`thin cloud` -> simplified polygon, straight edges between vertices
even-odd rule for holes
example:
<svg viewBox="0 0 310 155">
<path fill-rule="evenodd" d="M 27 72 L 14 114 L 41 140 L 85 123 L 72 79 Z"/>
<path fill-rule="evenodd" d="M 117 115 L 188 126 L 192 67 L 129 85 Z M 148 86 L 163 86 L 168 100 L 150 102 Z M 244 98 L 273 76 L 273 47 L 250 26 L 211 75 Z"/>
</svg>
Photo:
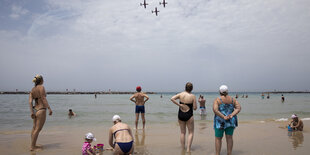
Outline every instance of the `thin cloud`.
<svg viewBox="0 0 310 155">
<path fill-rule="evenodd" d="M 30 12 L 26 9 L 21 7 L 22 6 L 13 5 L 11 9 L 12 12 L 11 13 L 9 16 L 10 18 L 15 19 L 15 20 L 20 18 L 22 16 L 27 14 L 28 13 Z"/>
<path fill-rule="evenodd" d="M 78 90 L 129 90 L 136 85 L 144 85 L 150 90 L 158 91 L 183 89 L 184 82 L 191 81 L 195 84 L 196 90 L 215 91 L 223 82 L 238 91 L 249 90 L 303 90 L 310 87 L 308 80 L 310 76 L 310 63 L 306 58 L 310 56 L 310 21 L 310 1 L 306 0 L 290 1 L 267 1 L 228 0 L 224 1 L 186 0 L 182 1 L 174 0 L 169 0 L 166 8 L 159 6 L 158 2 L 150 0 L 146 10 L 139 5 L 140 1 L 133 0 L 107 1 L 90 0 L 86 1 L 61 1 L 50 0 L 41 7 L 46 8 L 42 13 L 37 13 L 31 24 L 27 25 L 27 33 L 3 29 L 0 32 L 1 55 L 0 71 L 2 72 L 0 85 L 1 89 L 12 89 L 16 87 L 26 89 L 32 85 L 25 80 L 39 72 L 48 78 L 47 87 L 52 90 L 62 90 L 74 88 Z M 6 83 L 12 83 L 12 75 L 20 77 L 19 83 L 13 86 Z M 156 7 L 160 10 L 159 17 L 150 12 Z M 2 66 L 7 63 L 12 64 L 9 68 Z M 25 14 L 32 14 L 31 9 Z"/>
</svg>

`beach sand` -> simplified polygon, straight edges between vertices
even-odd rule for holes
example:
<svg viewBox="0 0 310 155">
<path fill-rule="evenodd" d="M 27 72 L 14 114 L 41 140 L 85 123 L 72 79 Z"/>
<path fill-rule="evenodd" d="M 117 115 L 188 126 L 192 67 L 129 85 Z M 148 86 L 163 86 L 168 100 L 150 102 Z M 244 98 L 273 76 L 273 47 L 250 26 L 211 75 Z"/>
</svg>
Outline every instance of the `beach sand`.
<svg viewBox="0 0 310 155">
<path fill-rule="evenodd" d="M 310 150 L 310 121 L 304 121 L 304 132 L 288 132 L 285 126 L 287 122 L 277 122 L 272 121 L 268 122 L 241 122 L 234 132 L 234 143 L 233 154 L 238 155 L 282 155 L 299 154 L 301 155 L 308 154 Z M 59 154 L 74 155 L 81 154 L 81 148 L 84 141 L 84 134 L 88 132 L 92 132 L 98 140 L 91 144 L 104 143 L 104 148 L 108 148 L 108 132 L 109 126 L 106 125 L 101 127 L 58 127 L 43 128 L 38 140 L 38 144 L 42 144 L 43 148 L 35 152 L 28 151 L 30 144 L 30 131 L 0 131 L 0 150 L 1 154 L 10 155 L 52 155 Z M 198 155 L 205 154 L 210 155 L 215 154 L 213 122 L 204 121 L 195 121 L 195 134 L 191 153 L 187 153 L 181 150 L 179 140 L 180 132 L 178 123 L 148 124 L 146 130 L 132 130 L 135 137 L 135 154 L 142 155 L 150 154 L 157 155 L 185 154 Z M 222 151 L 221 154 L 226 154 L 226 142 L 223 137 Z M 112 155 L 112 151 L 105 150 L 102 154 Z"/>
</svg>

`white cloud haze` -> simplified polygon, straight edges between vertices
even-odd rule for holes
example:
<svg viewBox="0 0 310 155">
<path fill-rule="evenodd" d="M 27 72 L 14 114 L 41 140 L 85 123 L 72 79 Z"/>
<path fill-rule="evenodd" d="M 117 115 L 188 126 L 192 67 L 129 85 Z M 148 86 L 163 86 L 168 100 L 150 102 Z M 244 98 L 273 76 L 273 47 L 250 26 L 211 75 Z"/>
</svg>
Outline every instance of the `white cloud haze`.
<svg viewBox="0 0 310 155">
<path fill-rule="evenodd" d="M 168 4 L 165 8 L 157 3 L 161 0 L 147 0 L 148 5 L 146 10 L 138 4 L 144 0 L 84 0 L 8 1 L 0 1 L 0 19 L 5 22 L 0 22 L 0 90 L 30 90 L 32 86 L 31 79 L 38 73 L 42 74 L 46 81 L 45 85 L 47 90 L 57 90 L 74 89 L 84 91 L 106 90 L 133 91 L 136 85 L 142 85 L 145 91 L 182 91 L 187 80 L 193 82 L 195 91 L 216 91 L 221 84 L 227 84 L 232 91 L 296 90 L 310 90 L 310 68 L 310 4 L 310 0 L 262 0 L 258 1 L 240 0 L 167 0 Z M 150 13 L 156 6 L 159 10 L 159 16 Z"/>
</svg>

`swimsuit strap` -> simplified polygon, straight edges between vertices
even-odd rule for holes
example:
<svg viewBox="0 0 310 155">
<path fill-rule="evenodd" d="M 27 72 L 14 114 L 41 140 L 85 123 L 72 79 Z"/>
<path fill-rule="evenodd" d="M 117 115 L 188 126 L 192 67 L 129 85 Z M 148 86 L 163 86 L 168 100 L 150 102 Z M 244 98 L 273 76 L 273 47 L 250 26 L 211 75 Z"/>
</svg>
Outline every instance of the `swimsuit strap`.
<svg viewBox="0 0 310 155">
<path fill-rule="evenodd" d="M 113 134 L 115 138 L 115 134 L 119 131 L 128 130 L 130 129 L 120 129 L 118 130 L 116 130 Z"/>
<path fill-rule="evenodd" d="M 183 104 L 190 105 L 194 103 L 189 103 L 187 104 L 180 101 L 180 104 Z"/>
<path fill-rule="evenodd" d="M 234 104 L 234 100 L 231 96 L 232 102 L 233 106 Z M 224 103 L 220 97 L 219 98 L 222 104 L 224 104 Z"/>
<path fill-rule="evenodd" d="M 222 104 L 224 104 L 220 96 L 219 98 Z"/>
</svg>

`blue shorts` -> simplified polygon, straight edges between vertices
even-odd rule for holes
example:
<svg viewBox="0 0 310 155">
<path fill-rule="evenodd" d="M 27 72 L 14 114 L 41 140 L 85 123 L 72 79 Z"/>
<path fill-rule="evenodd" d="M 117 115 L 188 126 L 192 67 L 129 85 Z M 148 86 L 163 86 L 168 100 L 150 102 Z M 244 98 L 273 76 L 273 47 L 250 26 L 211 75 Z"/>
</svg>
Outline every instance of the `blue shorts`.
<svg viewBox="0 0 310 155">
<path fill-rule="evenodd" d="M 144 105 L 140 106 L 136 105 L 135 113 L 145 113 L 145 109 Z"/>
</svg>

